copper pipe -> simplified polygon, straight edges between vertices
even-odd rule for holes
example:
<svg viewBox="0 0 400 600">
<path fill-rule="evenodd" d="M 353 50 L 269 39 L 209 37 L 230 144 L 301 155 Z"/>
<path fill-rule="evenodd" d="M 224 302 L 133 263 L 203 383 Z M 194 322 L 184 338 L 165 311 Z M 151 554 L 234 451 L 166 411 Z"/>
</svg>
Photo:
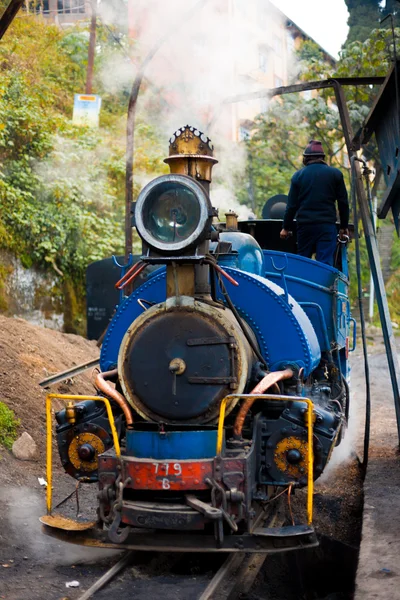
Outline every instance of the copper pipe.
<svg viewBox="0 0 400 600">
<path fill-rule="evenodd" d="M 115 288 L 119 289 L 119 286 L 135 272 L 143 263 L 143 261 L 139 261 L 133 265 L 125 274 L 115 285 Z"/>
<path fill-rule="evenodd" d="M 147 266 L 147 264 L 145 263 L 137 263 L 142 265 L 133 273 L 129 279 L 128 279 L 117 288 L 120 290 L 122 290 L 124 288 L 136 278 Z"/>
<path fill-rule="evenodd" d="M 211 265 L 217 271 L 228 280 L 231 284 L 235 286 L 239 286 L 239 283 L 217 264 L 215 260 L 206 259 L 204 262 Z"/>
<path fill-rule="evenodd" d="M 127 426 L 133 426 L 133 420 L 130 408 L 126 400 L 123 395 L 110 385 L 106 380 L 110 379 L 114 377 L 118 374 L 118 370 L 115 369 L 110 371 L 104 372 L 100 372 L 96 377 L 94 381 L 94 386 L 112 399 L 119 405 L 123 412 L 126 418 Z"/>
<path fill-rule="evenodd" d="M 255 387 L 250 393 L 253 394 L 263 394 L 272 386 L 283 380 L 290 379 L 294 374 L 291 369 L 287 368 L 286 370 L 268 373 Z M 248 398 L 241 406 L 236 418 L 233 431 L 235 438 L 242 438 L 242 431 L 245 419 L 251 407 L 258 398 Z"/>
</svg>

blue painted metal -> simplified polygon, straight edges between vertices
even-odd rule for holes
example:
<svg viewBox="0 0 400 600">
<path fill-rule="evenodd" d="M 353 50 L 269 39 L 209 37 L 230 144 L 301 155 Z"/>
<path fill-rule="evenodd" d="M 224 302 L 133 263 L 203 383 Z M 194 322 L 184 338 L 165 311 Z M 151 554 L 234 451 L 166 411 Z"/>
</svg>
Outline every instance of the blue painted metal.
<svg viewBox="0 0 400 600">
<path fill-rule="evenodd" d="M 133 256 L 130 252 L 127 263 L 120 264 L 117 259 L 116 255 L 112 255 L 112 258 L 114 265 L 121 269 L 120 276 L 120 278 L 122 278 L 130 267 L 133 266 Z M 124 298 L 124 291 L 120 289 L 119 298 L 119 303 L 120 305 Z"/>
<path fill-rule="evenodd" d="M 350 325 L 350 308 L 348 300 L 348 279 L 344 274 L 334 268 L 319 262 L 297 255 L 286 253 L 287 265 L 283 274 L 290 294 L 300 303 L 312 302 L 319 305 L 324 315 L 327 333 L 330 344 L 337 344 L 340 348 L 345 347 Z M 282 259 L 282 253 L 275 251 L 263 250 L 264 258 L 265 277 L 273 281 L 280 282 L 281 276 L 273 267 L 273 263 Z M 320 315 L 314 309 L 305 305 L 304 309 L 310 319 L 318 338 L 321 348 L 326 349 L 326 338 Z"/>
<path fill-rule="evenodd" d="M 330 351 L 331 348 L 324 314 L 320 305 L 316 303 L 312 302 L 299 302 L 300 306 L 304 309 L 313 309 L 317 311 L 320 322 L 320 324 L 324 341 L 323 345 L 320 344 L 322 351 Z"/>
<path fill-rule="evenodd" d="M 240 284 L 237 288 L 227 281 L 224 282 L 232 301 L 241 315 L 247 322 L 253 331 L 258 341 L 261 353 L 266 361 L 268 368 L 273 371 L 279 369 L 287 362 L 293 362 L 304 368 L 307 377 L 320 362 L 320 348 L 316 334 L 307 315 L 295 299 L 290 294 L 286 303 L 283 288 L 260 276 L 248 274 L 235 269 L 227 268 L 227 272 Z"/>
<path fill-rule="evenodd" d="M 303 368 L 307 377 L 320 361 L 320 348 L 316 334 L 307 315 L 293 297 L 289 295 L 289 303 L 285 302 L 283 288 L 260 276 L 249 274 L 229 267 L 225 268 L 239 284 L 238 288 L 226 281 L 225 284 L 232 300 L 239 312 L 253 330 L 259 344 L 261 352 L 270 370 L 277 370 L 287 362 L 294 362 Z M 123 302 L 111 322 L 103 343 L 100 359 L 100 366 L 103 371 L 113 368 L 117 365 L 119 349 L 123 338 L 130 325 L 143 311 L 136 301 L 140 298 L 157 303 L 164 301 L 166 292 L 165 269 L 161 268 L 146 283 L 135 290 L 132 295 Z"/>
<path fill-rule="evenodd" d="M 131 323 L 145 310 L 138 303 L 138 299 L 142 299 L 157 303 L 164 301 L 166 296 L 166 280 L 165 266 L 155 272 L 146 283 L 139 287 L 127 298 L 119 306 L 116 313 L 110 323 L 102 344 L 100 358 L 100 366 L 102 371 L 106 371 L 115 368 L 117 365 L 119 349 L 124 336 Z"/>
<path fill-rule="evenodd" d="M 220 232 L 220 241 L 232 243 L 232 251 L 237 253 L 237 268 L 248 273 L 252 273 L 258 275 L 263 275 L 263 254 L 260 246 L 252 235 L 234 231 Z"/>
<path fill-rule="evenodd" d="M 159 460 L 181 460 L 213 458 L 216 454 L 217 430 L 189 431 L 170 431 L 166 432 L 152 431 L 127 430 L 126 439 L 127 456 L 134 456 L 138 458 L 151 458 Z"/>
<path fill-rule="evenodd" d="M 346 279 L 350 278 L 349 277 L 348 260 L 347 244 L 340 244 L 339 247 L 341 254 L 341 271 Z"/>
<path fill-rule="evenodd" d="M 356 348 L 356 320 L 352 317 L 350 317 L 350 320 L 353 324 L 353 341 L 352 346 L 349 350 L 349 352 L 353 352 Z"/>
<path fill-rule="evenodd" d="M 227 267 L 238 268 L 238 255 L 239 254 L 231 252 L 233 253 L 229 253 L 223 254 L 218 256 L 218 261 L 217 259 L 218 264 L 222 266 L 223 268 Z"/>
<path fill-rule="evenodd" d="M 280 254 L 279 258 L 282 259 L 282 264 L 280 265 L 277 264 L 277 257 L 271 257 L 271 263 L 273 268 L 281 277 L 281 285 L 284 290 L 285 294 L 285 302 L 288 302 L 288 291 L 287 284 L 285 276 L 285 271 L 288 265 L 287 254 L 281 253 Z"/>
</svg>

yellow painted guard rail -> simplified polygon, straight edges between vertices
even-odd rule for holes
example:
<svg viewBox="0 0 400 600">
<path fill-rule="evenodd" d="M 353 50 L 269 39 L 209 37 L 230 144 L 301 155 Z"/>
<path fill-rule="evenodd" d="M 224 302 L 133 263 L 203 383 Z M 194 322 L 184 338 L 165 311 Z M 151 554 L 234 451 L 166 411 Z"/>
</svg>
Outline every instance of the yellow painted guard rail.
<svg viewBox="0 0 400 600">
<path fill-rule="evenodd" d="M 52 403 L 53 399 L 58 399 L 68 401 L 78 402 L 90 400 L 91 401 L 100 401 L 105 403 L 107 414 L 109 420 L 116 454 L 119 457 L 121 453 L 117 431 L 109 400 L 103 397 L 97 396 L 76 395 L 54 394 L 55 393 L 46 395 L 46 463 L 47 485 L 47 494 L 46 498 L 47 502 L 47 514 L 51 515 L 52 505 L 52 426 L 52 417 L 51 413 Z"/>
<path fill-rule="evenodd" d="M 227 402 L 237 398 L 242 399 L 255 398 L 261 400 L 269 400 L 289 402 L 304 402 L 307 406 L 307 418 L 308 440 L 308 458 L 307 487 L 307 519 L 309 526 L 312 522 L 313 514 L 313 465 L 314 461 L 313 452 L 313 409 L 314 405 L 310 399 L 299 396 L 290 396 L 266 394 L 233 394 L 225 397 L 221 402 L 217 436 L 217 443 L 216 454 L 221 456 L 223 441 L 224 424 L 226 407 Z"/>
</svg>

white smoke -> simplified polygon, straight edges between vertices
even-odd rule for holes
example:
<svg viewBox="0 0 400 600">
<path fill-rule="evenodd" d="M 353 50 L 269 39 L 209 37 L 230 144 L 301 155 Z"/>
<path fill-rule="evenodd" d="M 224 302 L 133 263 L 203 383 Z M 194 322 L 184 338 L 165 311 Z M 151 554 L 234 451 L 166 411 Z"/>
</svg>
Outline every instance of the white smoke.
<svg viewBox="0 0 400 600">
<path fill-rule="evenodd" d="M 23 487 L 9 487 L 0 491 L 0 499 L 8 524 L 8 544 L 14 544 L 22 548 L 24 553 L 34 557 L 38 560 L 42 559 L 49 563 L 56 565 L 65 565 L 95 562 L 114 555 L 118 555 L 119 551 L 76 546 L 76 545 L 60 542 L 43 534 L 39 517 L 45 514 L 45 502 L 36 491 L 31 488 L 22 486 Z"/>
<path fill-rule="evenodd" d="M 135 0 L 132 19 L 128 26 L 134 33 L 130 61 L 122 49 L 119 57 L 113 56 L 103 64 L 101 75 L 103 87 L 114 93 L 120 89 L 129 90 L 139 66 L 149 52 L 161 40 L 165 40 L 146 68 L 143 89 L 139 98 L 140 117 L 158 125 L 165 140 L 165 149 L 171 136 L 179 127 L 189 124 L 206 133 L 214 142 L 219 163 L 214 169 L 219 184 L 212 187 L 212 199 L 214 204 L 230 202 L 228 208 L 239 209 L 235 197 L 235 181 L 245 175 L 245 152 L 238 152 L 237 122 L 249 123 L 256 113 L 261 111 L 261 101 L 249 101 L 240 105 L 223 102 L 229 97 L 267 87 L 260 76 L 260 49 L 264 48 L 271 61 L 269 69 L 273 70 L 271 50 L 274 26 L 283 27 L 278 14 L 267 0 L 246 0 L 240 3 L 229 0 Z M 119 28 L 121 21 L 121 3 L 102 1 L 100 5 L 100 17 L 105 24 Z M 154 110 L 154 95 L 165 100 L 161 110 Z M 247 215 L 251 209 L 244 209 Z"/>
</svg>

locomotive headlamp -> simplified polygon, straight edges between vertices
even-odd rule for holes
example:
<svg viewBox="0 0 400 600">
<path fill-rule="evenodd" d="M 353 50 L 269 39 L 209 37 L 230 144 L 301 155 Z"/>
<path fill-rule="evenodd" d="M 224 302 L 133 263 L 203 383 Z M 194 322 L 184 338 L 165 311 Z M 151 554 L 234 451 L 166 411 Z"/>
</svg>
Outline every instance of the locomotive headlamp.
<svg viewBox="0 0 400 600">
<path fill-rule="evenodd" d="M 159 251 L 176 253 L 189 247 L 194 246 L 203 241 L 210 230 L 213 212 L 209 198 L 202 185 L 189 176 L 174 174 L 169 174 L 157 178 L 149 183 L 140 193 L 135 208 L 135 222 L 137 230 L 142 239 L 151 247 Z"/>
</svg>

